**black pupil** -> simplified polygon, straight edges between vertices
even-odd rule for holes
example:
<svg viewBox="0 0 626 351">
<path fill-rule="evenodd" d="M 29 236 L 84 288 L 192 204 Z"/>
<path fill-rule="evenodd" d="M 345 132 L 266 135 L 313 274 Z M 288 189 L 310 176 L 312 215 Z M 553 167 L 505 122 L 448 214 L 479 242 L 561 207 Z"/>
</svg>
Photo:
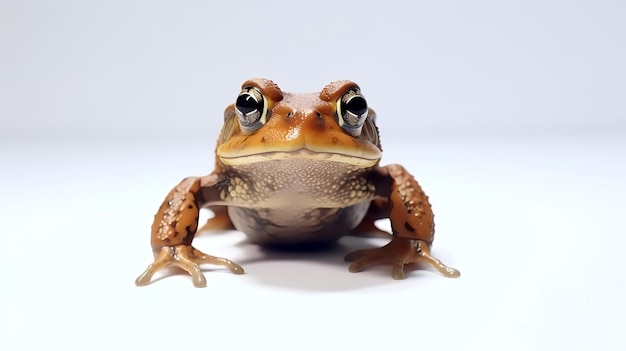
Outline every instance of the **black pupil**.
<svg viewBox="0 0 626 351">
<path fill-rule="evenodd" d="M 254 111 L 259 109 L 260 103 L 253 96 L 248 93 L 244 93 L 239 96 L 236 101 L 236 107 L 242 114 L 246 115 Z"/>
<path fill-rule="evenodd" d="M 345 110 L 357 116 L 360 116 L 366 113 L 368 109 L 366 101 L 363 97 L 360 96 L 356 96 L 347 101 L 345 105 Z"/>
</svg>

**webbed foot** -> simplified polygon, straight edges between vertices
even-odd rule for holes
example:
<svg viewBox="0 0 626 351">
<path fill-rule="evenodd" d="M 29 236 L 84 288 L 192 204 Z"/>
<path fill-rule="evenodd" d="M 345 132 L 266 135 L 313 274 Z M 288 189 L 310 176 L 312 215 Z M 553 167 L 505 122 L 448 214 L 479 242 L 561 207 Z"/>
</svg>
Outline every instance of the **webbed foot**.
<svg viewBox="0 0 626 351">
<path fill-rule="evenodd" d="M 184 270 L 190 274 L 195 287 L 206 287 L 206 279 L 199 266 L 201 264 L 208 264 L 221 265 L 227 267 L 232 273 L 239 274 L 245 273 L 243 268 L 235 263 L 227 259 L 208 255 L 196 249 L 190 245 L 176 245 L 174 246 L 167 246 L 161 247 L 157 254 L 155 254 L 155 260 L 135 281 L 136 286 L 144 286 L 150 283 L 152 276 L 158 271 L 170 266 L 177 266 Z"/>
<path fill-rule="evenodd" d="M 457 270 L 444 264 L 439 260 L 431 256 L 428 244 L 424 241 L 394 237 L 388 244 L 380 248 L 360 250 L 349 253 L 345 258 L 346 261 L 353 261 L 349 268 L 349 272 L 359 272 L 371 266 L 387 264 L 392 266 L 392 277 L 395 279 L 402 279 L 405 277 L 404 266 L 411 263 L 426 263 L 434 268 L 444 276 L 452 278 L 460 277 L 460 272 Z"/>
</svg>

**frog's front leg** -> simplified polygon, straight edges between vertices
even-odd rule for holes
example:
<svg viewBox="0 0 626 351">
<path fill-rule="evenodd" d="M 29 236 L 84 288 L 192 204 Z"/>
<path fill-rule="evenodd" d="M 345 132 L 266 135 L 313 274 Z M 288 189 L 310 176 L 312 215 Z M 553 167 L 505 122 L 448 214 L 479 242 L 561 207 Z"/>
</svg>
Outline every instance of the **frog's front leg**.
<svg viewBox="0 0 626 351">
<path fill-rule="evenodd" d="M 225 266 L 230 269 L 233 273 L 240 274 L 244 272 L 240 266 L 227 259 L 208 255 L 194 248 L 191 244 L 197 230 L 199 210 L 204 204 L 217 200 L 219 192 L 217 188 L 218 177 L 215 173 L 204 177 L 198 177 L 186 178 L 169 193 L 156 214 L 152 226 L 151 243 L 155 258 L 154 262 L 136 279 L 135 283 L 139 286 L 147 285 L 156 271 L 171 266 L 177 266 L 188 272 L 192 276 L 194 287 L 206 287 L 206 280 L 198 265 L 206 263 Z"/>
<path fill-rule="evenodd" d="M 406 264 L 423 262 L 429 264 L 446 277 L 460 277 L 460 271 L 447 266 L 430 254 L 430 246 L 434 238 L 434 216 L 428 199 L 417 182 L 401 165 L 391 165 L 381 168 L 376 176 L 377 188 L 383 189 L 377 195 L 388 199 L 387 208 L 392 227 L 393 237 L 388 244 L 380 248 L 355 251 L 346 256 L 346 261 L 354 261 L 348 269 L 352 272 L 358 272 L 370 266 L 385 264 L 393 265 L 392 276 L 395 280 L 404 278 L 404 268 Z"/>
</svg>

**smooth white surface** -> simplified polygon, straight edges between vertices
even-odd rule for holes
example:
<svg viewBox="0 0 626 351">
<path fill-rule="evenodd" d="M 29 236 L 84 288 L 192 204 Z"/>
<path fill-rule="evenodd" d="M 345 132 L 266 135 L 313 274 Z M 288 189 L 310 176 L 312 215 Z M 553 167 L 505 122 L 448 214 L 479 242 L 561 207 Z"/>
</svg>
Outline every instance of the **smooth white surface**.
<svg viewBox="0 0 626 351">
<path fill-rule="evenodd" d="M 2 144 L 0 186 L 4 199 L 0 207 L 3 252 L 0 258 L 0 350 L 26 350 L 48 348 L 108 350 L 117 347 L 164 350 L 201 348 L 244 349 L 259 348 L 315 350 L 330 347 L 376 349 L 421 348 L 431 350 L 589 350 L 624 350 L 623 328 L 626 322 L 624 234 L 626 227 L 623 221 L 626 171 L 626 143 L 623 139 L 572 139 L 417 142 L 410 145 L 386 142 L 384 163 L 401 162 L 416 175 L 430 196 L 436 213 L 437 233 L 433 253 L 462 272 L 461 279 L 446 279 L 431 272 L 414 271 L 403 281 L 392 280 L 387 266 L 352 275 L 341 258 L 347 251 L 380 243 L 350 237 L 332 251 L 306 254 L 268 253 L 242 242 L 243 236 L 237 232 L 199 237 L 197 246 L 212 254 L 228 257 L 243 265 L 247 274 L 238 277 L 220 268 L 206 267 L 207 289 L 195 289 L 185 275 L 168 276 L 145 288 L 135 288 L 133 280 L 151 261 L 149 229 L 153 215 L 168 190 L 185 175 L 208 173 L 212 166 L 211 142 L 150 144 L 132 143 Z"/>
<path fill-rule="evenodd" d="M 384 1 L 339 2 L 233 1 L 0 1 L 0 343 L 0 350 L 222 349 L 318 350 L 335 348 L 377 350 L 626 350 L 625 258 L 626 138 L 626 1 Z M 153 215 L 168 190 L 184 176 L 208 173 L 212 168 L 212 151 L 225 106 L 233 101 L 243 80 L 257 75 L 274 79 L 285 91 L 315 92 L 334 79 L 358 81 L 371 106 L 376 109 L 384 148 L 384 163 L 400 162 L 418 178 L 433 202 L 438 227 L 433 253 L 462 272 L 462 278 L 450 281 L 431 272 L 413 271 L 405 281 L 392 281 L 388 266 L 350 275 L 342 258 L 346 251 L 381 243 L 348 238 L 330 252 L 300 255 L 268 253 L 243 242 L 239 233 L 200 237 L 196 245 L 209 253 L 228 257 L 242 264 L 248 273 L 237 277 L 220 268 L 206 267 L 207 289 L 195 289 L 185 275 L 166 277 L 143 289 L 132 283 L 151 260 L 148 234 Z"/>
</svg>

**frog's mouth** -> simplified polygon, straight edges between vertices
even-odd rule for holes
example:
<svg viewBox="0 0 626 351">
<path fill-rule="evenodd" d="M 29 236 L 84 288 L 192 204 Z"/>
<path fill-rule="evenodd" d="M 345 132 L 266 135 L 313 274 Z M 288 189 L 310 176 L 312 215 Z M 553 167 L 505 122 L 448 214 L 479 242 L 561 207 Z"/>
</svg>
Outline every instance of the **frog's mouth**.
<svg viewBox="0 0 626 351">
<path fill-rule="evenodd" d="M 351 155 L 342 153 L 330 152 L 315 152 L 305 148 L 294 151 L 280 151 L 266 152 L 230 157 L 219 156 L 223 163 L 230 166 L 248 165 L 261 162 L 295 160 L 312 160 L 334 162 L 350 165 L 360 168 L 365 168 L 375 166 L 380 159 L 380 155 Z"/>
</svg>

